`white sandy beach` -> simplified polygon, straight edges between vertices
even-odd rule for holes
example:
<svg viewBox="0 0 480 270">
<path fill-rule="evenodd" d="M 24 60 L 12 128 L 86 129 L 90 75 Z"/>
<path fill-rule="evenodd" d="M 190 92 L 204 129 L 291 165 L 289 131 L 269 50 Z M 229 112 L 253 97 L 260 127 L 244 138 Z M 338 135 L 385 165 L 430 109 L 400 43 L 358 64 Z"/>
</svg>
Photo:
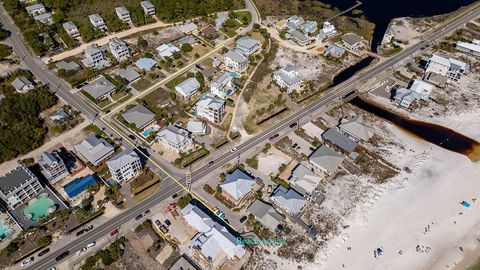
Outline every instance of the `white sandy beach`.
<svg viewBox="0 0 480 270">
<path fill-rule="evenodd" d="M 465 156 L 445 150 L 430 144 L 416 140 L 393 126 L 389 125 L 389 128 L 401 144 L 416 150 L 410 155 L 390 157 L 389 161 L 399 159 L 401 167 L 407 166 L 414 171 L 409 174 L 404 172 L 398 177 L 396 183 L 392 183 L 384 189 L 378 200 L 373 199 L 358 209 L 356 214 L 346 218 L 345 223 L 351 225 L 340 236 L 330 241 L 324 254 L 319 254 L 315 263 L 303 269 L 344 269 L 361 269 L 462 269 L 478 256 L 473 251 L 480 242 L 480 205 L 480 162 L 473 163 Z M 451 128 L 480 141 L 480 115 L 471 113 L 444 120 Z M 374 249 L 382 247 L 384 251 L 382 255 L 374 258 Z M 471 203 L 471 207 L 467 208 L 459 203 L 465 200 Z M 427 252 L 417 252 L 417 244 L 420 250 L 430 250 Z M 468 258 L 461 262 L 466 253 Z M 478 198 L 475 204 L 471 198 Z M 459 247 L 463 247 L 463 253 Z"/>
</svg>

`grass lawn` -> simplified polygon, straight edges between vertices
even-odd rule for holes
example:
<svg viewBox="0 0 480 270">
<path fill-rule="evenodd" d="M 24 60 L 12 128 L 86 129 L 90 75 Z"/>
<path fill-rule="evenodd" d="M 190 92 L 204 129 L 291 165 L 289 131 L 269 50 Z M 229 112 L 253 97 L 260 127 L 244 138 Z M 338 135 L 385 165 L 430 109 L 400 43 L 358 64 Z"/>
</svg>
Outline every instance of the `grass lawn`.
<svg viewBox="0 0 480 270">
<path fill-rule="evenodd" d="M 117 101 L 125 97 L 126 96 L 127 96 L 129 95 L 125 92 L 116 92 L 113 94 L 112 95 L 113 100 Z"/>
<path fill-rule="evenodd" d="M 239 23 L 238 26 L 238 27 L 226 28 L 228 27 L 221 28 L 220 31 L 230 38 L 234 37 L 237 33 L 236 32 L 236 28 L 237 30 L 240 25 Z"/>
<path fill-rule="evenodd" d="M 252 16 L 250 12 L 248 11 L 240 11 L 233 14 L 235 14 L 237 19 L 243 23 L 246 22 L 245 26 L 246 25 L 250 24 L 250 23 L 252 20 Z"/>
<path fill-rule="evenodd" d="M 112 104 L 111 100 L 109 99 L 103 99 L 103 100 L 98 102 L 97 105 L 100 108 L 104 108 Z"/>
<path fill-rule="evenodd" d="M 140 78 L 139 80 L 133 83 L 132 84 L 132 85 L 136 90 L 141 92 L 147 89 L 153 85 L 153 83 L 149 80 L 145 78 Z"/>
<path fill-rule="evenodd" d="M 137 195 L 133 196 L 132 201 L 136 204 L 140 202 L 149 197 L 159 189 L 161 184 L 160 182 L 144 190 L 140 193 Z"/>
<path fill-rule="evenodd" d="M 182 82 L 186 79 L 187 79 L 186 75 L 181 75 L 173 79 L 164 85 L 168 88 L 173 91 L 175 91 L 175 86 L 176 86 Z"/>
<path fill-rule="evenodd" d="M 190 57 L 194 58 L 196 53 L 197 54 L 201 56 L 200 57 L 208 53 L 209 51 L 209 49 L 208 48 L 201 45 L 201 44 L 197 44 L 193 46 L 193 50 L 192 51 L 187 53 Z"/>
</svg>

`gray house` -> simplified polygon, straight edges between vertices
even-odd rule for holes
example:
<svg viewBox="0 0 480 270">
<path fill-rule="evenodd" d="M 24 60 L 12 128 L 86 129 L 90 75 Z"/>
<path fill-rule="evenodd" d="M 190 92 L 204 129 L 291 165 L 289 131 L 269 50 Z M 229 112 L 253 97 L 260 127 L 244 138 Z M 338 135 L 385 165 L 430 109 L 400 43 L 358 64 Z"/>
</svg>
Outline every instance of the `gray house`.
<svg viewBox="0 0 480 270">
<path fill-rule="evenodd" d="M 141 161 L 137 153 L 131 149 L 126 149 L 121 152 L 112 158 L 108 161 L 106 163 L 111 173 L 113 179 L 114 179 L 118 182 L 127 181 L 135 177 L 139 174 L 142 169 Z"/>
<path fill-rule="evenodd" d="M 107 79 L 105 77 L 101 76 L 92 82 L 84 86 L 83 87 L 84 92 L 85 91 L 96 100 L 104 98 L 110 98 L 110 96 L 113 92 L 117 90 L 116 86 Z"/>
<path fill-rule="evenodd" d="M 267 228 L 272 231 L 279 231 L 279 225 L 283 222 L 284 218 L 281 214 L 276 211 L 272 206 L 260 200 L 257 199 L 248 207 L 247 212 L 250 212 L 261 224 Z"/>
<path fill-rule="evenodd" d="M 257 40 L 249 36 L 245 36 L 240 38 L 236 41 L 236 48 L 239 49 L 244 52 L 244 54 L 248 56 L 252 54 L 257 51 L 260 47 L 260 41 Z"/>
<path fill-rule="evenodd" d="M 136 71 L 134 69 L 130 68 L 122 69 L 124 68 L 119 68 L 116 72 L 116 74 L 123 78 L 127 83 L 131 83 L 139 79 L 140 79 L 141 75 Z"/>
<path fill-rule="evenodd" d="M 19 206 L 24 204 L 44 190 L 38 179 L 27 167 L 22 165 L 0 177 L 0 199 L 7 204 L 10 210 L 15 210 Z"/>
<path fill-rule="evenodd" d="M 18 77 L 11 83 L 14 88 L 15 88 L 17 92 L 21 93 L 25 93 L 29 91 L 30 90 L 34 89 L 35 86 L 33 82 L 29 79 L 25 77 Z"/>
<path fill-rule="evenodd" d="M 135 127 L 141 130 L 145 129 L 148 126 L 152 124 L 155 120 L 155 114 L 149 110 L 149 109 L 142 105 L 137 105 L 134 107 L 122 114 L 122 117 L 129 123 L 135 125 Z"/>
<path fill-rule="evenodd" d="M 296 215 L 300 213 L 306 205 L 307 201 L 302 195 L 293 189 L 287 189 L 281 185 L 278 185 L 273 192 L 271 196 L 272 201 L 273 201 L 283 210 L 287 213 L 291 215 Z"/>
<path fill-rule="evenodd" d="M 83 157 L 90 162 L 95 166 L 99 165 L 100 163 L 114 153 L 114 147 L 110 144 L 103 138 L 98 138 L 93 135 L 89 135 L 86 139 L 79 143 L 74 146 L 75 150 Z"/>
<path fill-rule="evenodd" d="M 64 162 L 59 155 L 57 151 L 47 152 L 46 151 L 42 153 L 41 158 L 38 162 L 42 173 L 49 182 L 53 184 L 59 181 L 69 175 L 69 174 Z"/>
<path fill-rule="evenodd" d="M 190 77 L 185 80 L 176 86 L 175 87 L 176 92 L 178 92 L 184 98 L 188 98 L 194 94 L 199 90 L 201 86 L 197 79 L 194 77 Z"/>
<path fill-rule="evenodd" d="M 326 145 L 323 145 L 316 150 L 316 151 L 311 154 L 309 158 L 309 162 L 313 165 L 318 172 L 324 172 L 330 175 L 336 172 L 336 171 L 343 161 L 344 157 Z"/>
<path fill-rule="evenodd" d="M 358 143 L 343 134 L 332 128 L 329 128 L 321 135 L 323 140 L 328 142 L 342 150 L 344 152 L 348 154 L 349 154 L 355 150 L 358 145 Z"/>
</svg>

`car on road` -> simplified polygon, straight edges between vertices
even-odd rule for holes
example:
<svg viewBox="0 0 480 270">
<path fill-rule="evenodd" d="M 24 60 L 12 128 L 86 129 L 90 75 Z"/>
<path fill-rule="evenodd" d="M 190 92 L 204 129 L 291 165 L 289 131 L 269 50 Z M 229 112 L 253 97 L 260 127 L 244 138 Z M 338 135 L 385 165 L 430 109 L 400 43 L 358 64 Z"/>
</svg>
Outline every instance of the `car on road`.
<svg viewBox="0 0 480 270">
<path fill-rule="evenodd" d="M 296 143 L 295 142 L 292 146 L 293 149 L 294 147 L 294 149 L 299 145 Z"/>
<path fill-rule="evenodd" d="M 85 234 L 85 229 L 80 229 L 82 230 L 79 230 L 76 234 L 77 237 L 83 234 L 84 232 Z"/>
<path fill-rule="evenodd" d="M 238 149 L 235 147 L 233 148 L 229 151 L 234 152 Z"/>
<path fill-rule="evenodd" d="M 143 214 L 140 214 L 136 216 L 135 219 L 136 221 L 140 220 L 143 216 Z"/>
<path fill-rule="evenodd" d="M 48 270 L 57 270 L 56 267 L 53 267 Z"/>
<path fill-rule="evenodd" d="M 155 224 L 159 227 L 162 225 L 160 221 L 161 220 L 155 220 Z"/>
<path fill-rule="evenodd" d="M 50 251 L 50 248 L 48 248 L 38 253 L 38 257 L 40 257 L 44 255 Z"/>
<path fill-rule="evenodd" d="M 164 221 L 167 226 L 170 226 L 171 224 L 171 222 L 167 219 Z"/>
<path fill-rule="evenodd" d="M 94 241 L 88 244 L 87 245 L 86 247 L 89 248 L 94 247 L 96 245 L 96 241 Z"/>
<path fill-rule="evenodd" d="M 58 261 L 62 260 L 64 258 L 70 254 L 69 251 L 66 251 L 56 257 L 55 260 Z"/>
<path fill-rule="evenodd" d="M 297 123 L 293 123 L 288 126 L 291 128 L 295 128 L 293 127 L 297 126 Z"/>
<path fill-rule="evenodd" d="M 87 247 L 83 247 L 83 248 L 77 251 L 76 254 L 78 256 L 79 256 L 85 252 L 87 251 Z"/>
<path fill-rule="evenodd" d="M 214 164 L 214 161 L 210 161 L 208 164 L 208 166 L 210 166 Z"/>
<path fill-rule="evenodd" d="M 179 195 L 176 193 L 172 195 L 172 199 L 174 199 Z"/>
<path fill-rule="evenodd" d="M 110 232 L 110 236 L 113 236 L 117 234 L 118 233 L 118 229 L 115 229 Z"/>
<path fill-rule="evenodd" d="M 129 139 L 134 140 L 135 142 L 136 138 L 134 135 L 133 135 L 128 135 Z"/>
<path fill-rule="evenodd" d="M 34 257 L 32 255 L 31 257 L 25 260 L 21 263 L 21 267 L 24 267 L 28 265 L 34 261 Z"/>
<path fill-rule="evenodd" d="M 247 219 L 247 216 L 242 216 L 244 217 L 241 217 L 239 221 L 240 223 L 244 223 Z"/>
<path fill-rule="evenodd" d="M 269 140 L 272 140 L 280 136 L 279 135 L 278 133 L 274 135 L 269 138 Z"/>
</svg>

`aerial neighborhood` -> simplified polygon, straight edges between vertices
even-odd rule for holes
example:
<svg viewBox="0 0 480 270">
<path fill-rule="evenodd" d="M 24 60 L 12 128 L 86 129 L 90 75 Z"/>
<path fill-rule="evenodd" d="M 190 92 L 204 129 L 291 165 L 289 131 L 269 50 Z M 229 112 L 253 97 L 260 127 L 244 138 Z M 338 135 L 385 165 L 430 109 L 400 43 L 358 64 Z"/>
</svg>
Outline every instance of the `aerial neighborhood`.
<svg viewBox="0 0 480 270">
<path fill-rule="evenodd" d="M 453 258 L 463 254 L 462 240 L 473 234 L 464 224 L 477 224 L 473 214 L 479 190 L 472 180 L 479 173 L 475 161 L 480 160 L 478 122 L 480 36 L 480 9 L 474 4 L 464 9 L 444 9 L 446 16 L 389 18 L 388 26 L 372 13 L 371 4 L 358 2 L 336 6 L 316 1 L 209 0 L 91 1 L 4 0 L 0 8 L 0 199 L 0 268 L 5 269 L 231 269 L 374 269 L 378 268 L 437 269 L 436 259 L 450 270 L 451 258 L 440 251 L 440 231 L 448 245 L 456 246 Z M 437 11 L 425 12 L 419 2 L 419 15 L 437 15 Z M 466 184 L 452 186 L 453 173 Z M 418 204 L 432 206 L 427 210 L 418 208 Z M 439 231 L 436 235 L 430 234 L 431 227 Z"/>
</svg>

